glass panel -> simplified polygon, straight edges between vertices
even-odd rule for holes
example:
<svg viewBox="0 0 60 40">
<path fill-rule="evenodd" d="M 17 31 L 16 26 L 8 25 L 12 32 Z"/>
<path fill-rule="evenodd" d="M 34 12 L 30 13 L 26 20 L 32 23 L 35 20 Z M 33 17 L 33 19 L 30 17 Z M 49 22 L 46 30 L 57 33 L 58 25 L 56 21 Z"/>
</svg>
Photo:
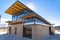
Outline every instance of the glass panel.
<svg viewBox="0 0 60 40">
<path fill-rule="evenodd" d="M 21 17 L 19 14 L 18 19 L 18 20 L 22 18 Z"/>
<path fill-rule="evenodd" d="M 28 15 L 30 13 L 28 11 L 24 10 L 21 14 L 17 16 L 15 15 L 12 16 L 12 21 L 21 19 L 22 17 Z"/>
<path fill-rule="evenodd" d="M 46 24 L 44 23 L 40 20 L 35 18 L 30 18 L 32 19 L 25 19 L 24 22 L 28 23 L 33 22 L 35 22 L 37 24 Z M 31 23 L 31 24 L 32 24 L 33 23 Z"/>
<path fill-rule="evenodd" d="M 38 19 L 34 18 L 35 22 L 37 22 L 41 23 L 43 22 Z"/>
<path fill-rule="evenodd" d="M 24 22 L 34 22 L 33 18 L 31 19 L 25 19 Z"/>
<path fill-rule="evenodd" d="M 17 16 L 13 15 L 12 18 L 13 21 L 17 20 Z"/>
</svg>

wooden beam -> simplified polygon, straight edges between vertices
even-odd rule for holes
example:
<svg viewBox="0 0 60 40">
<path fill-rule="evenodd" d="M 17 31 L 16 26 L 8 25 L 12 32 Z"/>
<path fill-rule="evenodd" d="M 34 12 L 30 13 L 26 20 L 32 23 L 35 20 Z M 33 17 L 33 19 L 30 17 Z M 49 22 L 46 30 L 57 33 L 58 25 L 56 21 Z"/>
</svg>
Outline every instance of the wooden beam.
<svg viewBox="0 0 60 40">
<path fill-rule="evenodd" d="M 18 12 L 12 9 L 9 10 L 15 13 Z"/>
<path fill-rule="evenodd" d="M 25 7 L 21 4 L 17 2 L 16 5 L 17 5 L 22 8 L 23 8 Z"/>
<path fill-rule="evenodd" d="M 14 5 L 12 8 L 18 11 L 20 9 L 17 9 Z"/>
<path fill-rule="evenodd" d="M 20 7 L 21 6 L 15 5 L 13 6 L 20 10 L 24 9 Z"/>
</svg>

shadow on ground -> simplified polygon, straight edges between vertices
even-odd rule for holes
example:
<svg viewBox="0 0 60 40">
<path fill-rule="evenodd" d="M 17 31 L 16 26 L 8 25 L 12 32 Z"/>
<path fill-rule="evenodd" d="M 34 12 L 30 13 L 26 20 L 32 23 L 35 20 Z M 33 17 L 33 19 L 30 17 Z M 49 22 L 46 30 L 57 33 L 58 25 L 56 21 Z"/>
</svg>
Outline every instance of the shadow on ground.
<svg viewBox="0 0 60 40">
<path fill-rule="evenodd" d="M 25 38 L 19 37 L 15 35 L 3 34 L 4 35 L 0 35 L 0 40 L 32 40 L 28 38 Z"/>
<path fill-rule="evenodd" d="M 41 40 L 60 40 L 60 34 L 57 34 L 53 35 L 40 39 Z"/>
<path fill-rule="evenodd" d="M 4 35 L 0 35 L 0 40 L 32 40 L 32 39 L 19 37 L 15 35 L 3 34 Z M 60 34 L 57 34 L 53 35 L 40 39 L 41 40 L 60 40 Z"/>
</svg>

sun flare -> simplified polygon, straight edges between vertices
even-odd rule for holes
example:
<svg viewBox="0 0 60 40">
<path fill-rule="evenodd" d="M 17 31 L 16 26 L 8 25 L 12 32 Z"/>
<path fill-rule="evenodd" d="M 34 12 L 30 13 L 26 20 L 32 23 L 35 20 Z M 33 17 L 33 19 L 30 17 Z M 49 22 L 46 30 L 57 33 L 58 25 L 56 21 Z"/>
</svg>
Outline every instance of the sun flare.
<svg viewBox="0 0 60 40">
<path fill-rule="evenodd" d="M 35 10 L 34 5 L 29 3 L 27 6 L 31 9 L 34 10 L 34 8 Z"/>
</svg>

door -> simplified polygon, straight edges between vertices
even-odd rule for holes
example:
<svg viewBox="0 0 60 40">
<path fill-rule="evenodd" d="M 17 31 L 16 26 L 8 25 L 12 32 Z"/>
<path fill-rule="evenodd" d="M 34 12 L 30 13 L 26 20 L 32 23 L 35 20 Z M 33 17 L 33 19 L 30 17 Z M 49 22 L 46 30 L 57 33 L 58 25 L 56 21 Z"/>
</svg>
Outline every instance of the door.
<svg viewBox="0 0 60 40">
<path fill-rule="evenodd" d="M 23 27 L 23 37 L 32 38 L 32 28 L 30 29 L 26 28 L 28 27 Z"/>
<path fill-rule="evenodd" d="M 51 31 L 51 27 L 49 27 L 49 34 L 52 35 Z"/>
<path fill-rule="evenodd" d="M 26 29 L 27 28 L 23 27 L 23 37 L 26 37 Z"/>
<path fill-rule="evenodd" d="M 17 27 L 15 27 L 15 34 L 17 34 Z"/>
<path fill-rule="evenodd" d="M 26 31 L 26 35 L 28 36 L 25 37 L 32 38 L 32 29 L 28 29 L 27 27 Z"/>
<path fill-rule="evenodd" d="M 9 27 L 9 34 L 11 34 L 11 27 Z"/>
</svg>

